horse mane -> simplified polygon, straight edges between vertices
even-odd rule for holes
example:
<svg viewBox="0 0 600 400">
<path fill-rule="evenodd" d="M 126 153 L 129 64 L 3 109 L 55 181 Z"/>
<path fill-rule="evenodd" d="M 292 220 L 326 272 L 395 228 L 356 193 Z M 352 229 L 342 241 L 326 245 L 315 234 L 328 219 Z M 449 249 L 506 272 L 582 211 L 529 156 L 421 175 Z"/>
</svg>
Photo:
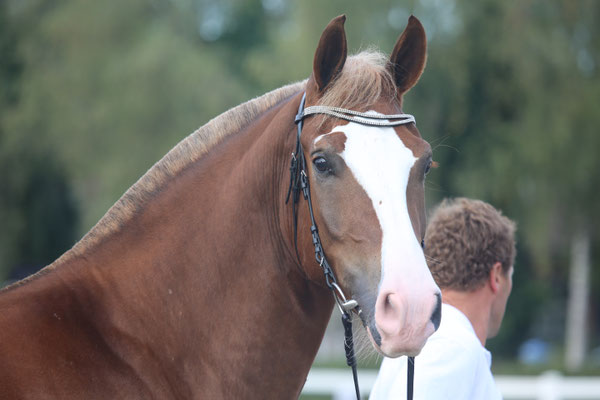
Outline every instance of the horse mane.
<svg viewBox="0 0 600 400">
<path fill-rule="evenodd" d="M 181 141 L 172 149 L 132 186 L 125 193 L 107 212 L 103 217 L 73 249 L 77 253 L 95 244 L 102 238 L 118 229 L 128 220 L 150 199 L 155 191 L 188 166 L 199 159 L 225 138 L 237 132 L 261 114 L 276 104 L 302 90 L 306 82 L 302 81 L 279 88 L 237 106 L 214 118 Z M 385 97 L 391 101 L 395 95 L 395 83 L 387 67 L 389 61 L 385 54 L 372 50 L 367 50 L 348 58 L 342 71 L 320 100 L 318 104 L 349 108 L 363 107 L 371 105 Z"/>
<path fill-rule="evenodd" d="M 42 270 L 44 272 L 65 259 L 81 254 L 98 243 L 104 238 L 116 231 L 129 220 L 153 197 L 154 193 L 167 183 L 174 176 L 199 159 L 227 137 L 238 132 L 258 116 L 283 100 L 299 92 L 304 88 L 306 81 L 302 81 L 287 85 L 245 102 L 215 117 L 182 140 L 157 162 L 135 183 L 120 198 L 105 214 L 89 232 L 69 251 L 52 264 Z"/>
<path fill-rule="evenodd" d="M 11 286 L 17 286 L 53 269 L 53 267 L 69 258 L 83 254 L 85 250 L 94 246 L 119 229 L 139 211 L 152 198 L 155 193 L 173 177 L 200 158 L 227 137 L 240 131 L 242 127 L 247 125 L 259 115 L 283 100 L 301 91 L 305 86 L 306 80 L 284 86 L 241 104 L 215 117 L 182 140 L 144 174 L 136 183 L 132 185 L 85 236 L 57 260 L 39 272 Z M 370 49 L 348 57 L 343 68 L 317 104 L 352 109 L 360 108 L 365 109 L 383 99 L 391 101 L 395 100 L 396 88 L 394 80 L 388 69 L 389 62 L 387 56 L 380 52 Z M 324 116 L 323 122 L 332 117 Z"/>
</svg>

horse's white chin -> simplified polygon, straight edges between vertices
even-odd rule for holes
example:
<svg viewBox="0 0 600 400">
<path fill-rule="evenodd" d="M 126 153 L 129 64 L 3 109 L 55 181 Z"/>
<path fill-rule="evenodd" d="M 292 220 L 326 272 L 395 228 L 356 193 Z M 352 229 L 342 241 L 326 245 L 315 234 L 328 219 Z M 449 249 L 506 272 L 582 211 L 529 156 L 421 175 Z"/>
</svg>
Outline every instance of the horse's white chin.
<svg viewBox="0 0 600 400">
<path fill-rule="evenodd" d="M 381 346 L 378 345 L 374 339 L 369 327 L 367 327 L 368 336 L 374 348 L 385 357 L 394 358 L 402 356 L 409 356 L 413 357 L 418 355 L 424 346 L 428 338 L 434 331 L 433 325 L 427 327 L 428 331 L 430 327 L 432 331 L 420 337 L 405 337 L 404 335 L 400 335 L 393 337 L 381 337 Z"/>
</svg>

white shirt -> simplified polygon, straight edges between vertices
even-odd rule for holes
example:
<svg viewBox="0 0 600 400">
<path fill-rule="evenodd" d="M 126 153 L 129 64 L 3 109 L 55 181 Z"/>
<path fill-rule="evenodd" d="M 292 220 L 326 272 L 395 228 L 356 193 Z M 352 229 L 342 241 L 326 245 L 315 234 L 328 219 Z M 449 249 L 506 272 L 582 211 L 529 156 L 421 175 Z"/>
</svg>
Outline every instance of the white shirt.
<svg viewBox="0 0 600 400">
<path fill-rule="evenodd" d="M 503 399 L 495 384 L 491 371 L 491 353 L 480 343 L 468 318 L 456 308 L 443 303 L 441 323 L 438 330 L 430 337 L 421 352 L 415 359 L 414 390 L 414 400 L 437 400 L 441 399 L 456 400 L 476 400 Z M 407 383 L 407 357 L 392 358 L 384 358 L 377 378 L 370 396 L 370 400 L 392 400 L 406 399 Z"/>
</svg>

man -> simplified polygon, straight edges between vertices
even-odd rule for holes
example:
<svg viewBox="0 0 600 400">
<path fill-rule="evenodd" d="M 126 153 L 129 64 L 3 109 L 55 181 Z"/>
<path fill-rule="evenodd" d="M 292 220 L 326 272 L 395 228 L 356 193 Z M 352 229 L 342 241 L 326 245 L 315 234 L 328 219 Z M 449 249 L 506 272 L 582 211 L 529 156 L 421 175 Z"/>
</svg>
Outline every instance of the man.
<svg viewBox="0 0 600 400">
<path fill-rule="evenodd" d="M 453 400 L 468 399 L 478 400 L 501 399 L 501 395 L 495 384 L 490 370 L 492 354 L 484 347 L 487 338 L 494 337 L 498 332 L 504 315 L 506 303 L 512 288 L 513 263 L 515 256 L 515 224 L 490 205 L 481 201 L 462 198 L 443 201 L 433 213 L 426 234 L 426 256 L 433 276 L 442 291 L 442 317 L 439 329 L 429 338 L 420 355 L 415 358 L 414 399 L 449 399 Z M 371 400 L 406 399 L 407 356 L 395 359 L 384 359 L 371 395 Z"/>
</svg>

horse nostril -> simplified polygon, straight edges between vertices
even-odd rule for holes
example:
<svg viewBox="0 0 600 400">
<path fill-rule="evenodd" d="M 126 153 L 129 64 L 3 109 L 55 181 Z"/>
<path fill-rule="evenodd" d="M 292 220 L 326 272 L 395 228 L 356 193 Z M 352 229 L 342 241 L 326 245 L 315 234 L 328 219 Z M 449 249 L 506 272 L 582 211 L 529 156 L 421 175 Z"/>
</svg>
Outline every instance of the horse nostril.
<svg viewBox="0 0 600 400">
<path fill-rule="evenodd" d="M 398 305 L 396 304 L 397 300 L 395 297 L 395 294 L 391 293 L 385 296 L 385 300 L 383 304 L 383 309 L 384 313 L 389 314 L 393 314 L 397 312 L 397 307 Z"/>
<path fill-rule="evenodd" d="M 431 316 L 431 321 L 433 324 L 436 331 L 439 327 L 441 319 L 441 295 L 439 292 L 434 295 L 437 297 L 437 302 L 433 312 Z"/>
</svg>

